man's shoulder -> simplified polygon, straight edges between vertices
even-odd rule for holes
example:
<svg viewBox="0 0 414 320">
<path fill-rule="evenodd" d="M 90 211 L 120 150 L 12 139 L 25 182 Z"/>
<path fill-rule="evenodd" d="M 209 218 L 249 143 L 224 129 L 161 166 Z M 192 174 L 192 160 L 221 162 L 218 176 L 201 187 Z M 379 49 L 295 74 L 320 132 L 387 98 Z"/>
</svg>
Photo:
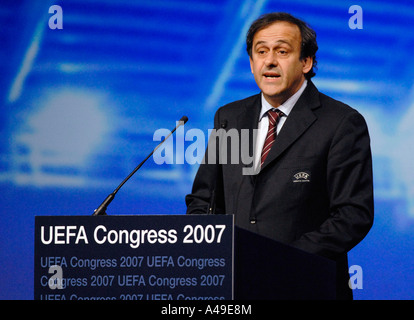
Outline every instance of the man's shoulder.
<svg viewBox="0 0 414 320">
<path fill-rule="evenodd" d="M 321 121 L 321 123 L 327 127 L 337 127 L 342 124 L 347 123 L 351 123 L 366 127 L 366 122 L 362 114 L 358 110 L 343 102 L 335 99 L 323 93 L 319 92 L 319 99 L 321 108 L 314 110 L 316 114 Z"/>
<path fill-rule="evenodd" d="M 319 92 L 319 100 L 322 107 L 321 112 L 328 114 L 326 115 L 331 115 L 337 117 L 335 118 L 351 114 L 360 114 L 357 110 L 346 103 L 338 100 L 321 92 Z"/>
<path fill-rule="evenodd" d="M 321 92 L 319 92 L 319 96 L 320 102 L 322 106 L 328 106 L 332 108 L 337 108 L 335 109 L 347 111 L 354 110 L 352 107 L 345 103 L 332 97 L 325 94 Z"/>
<path fill-rule="evenodd" d="M 261 97 L 260 93 L 248 97 L 243 99 L 237 100 L 226 104 L 219 108 L 218 111 L 220 113 L 231 113 L 244 111 L 245 109 L 255 105 L 260 104 L 260 97 Z"/>
</svg>

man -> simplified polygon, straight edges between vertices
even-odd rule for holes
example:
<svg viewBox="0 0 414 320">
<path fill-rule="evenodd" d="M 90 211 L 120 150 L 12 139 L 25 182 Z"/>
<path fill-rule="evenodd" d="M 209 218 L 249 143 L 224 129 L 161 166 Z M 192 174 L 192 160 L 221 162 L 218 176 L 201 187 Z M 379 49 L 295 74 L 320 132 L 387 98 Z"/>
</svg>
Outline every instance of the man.
<svg viewBox="0 0 414 320">
<path fill-rule="evenodd" d="M 258 134 L 250 134 L 249 147 L 254 156 L 253 167 L 254 175 L 246 174 L 247 164 L 207 159 L 208 147 L 205 159 L 206 163 L 201 165 L 195 178 L 192 193 L 186 197 L 187 214 L 206 213 L 211 206 L 218 213 L 235 214 L 235 225 L 292 246 L 337 261 L 337 298 L 352 298 L 352 292 L 348 286 L 348 271 L 347 252 L 365 237 L 373 223 L 373 190 L 372 165 L 369 134 L 363 117 L 354 109 L 319 92 L 310 79 L 315 75 L 317 45 L 315 32 L 304 22 L 286 13 L 271 13 L 261 17 L 252 24 L 247 35 L 246 43 L 252 72 L 261 94 L 231 103 L 219 109 L 215 116 L 215 128 L 234 129 L 241 133 L 245 129 Z M 247 142 L 241 139 L 241 148 Z"/>
</svg>

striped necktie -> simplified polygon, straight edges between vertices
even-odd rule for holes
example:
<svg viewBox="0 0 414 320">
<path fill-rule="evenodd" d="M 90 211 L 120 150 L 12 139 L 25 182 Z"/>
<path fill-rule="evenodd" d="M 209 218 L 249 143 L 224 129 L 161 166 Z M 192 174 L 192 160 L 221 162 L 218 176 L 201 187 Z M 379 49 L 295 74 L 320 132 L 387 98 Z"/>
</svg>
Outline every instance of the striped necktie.
<svg viewBox="0 0 414 320">
<path fill-rule="evenodd" d="M 263 166 L 263 164 L 275 140 L 276 136 L 276 130 L 278 122 L 280 118 L 283 114 L 282 112 L 278 110 L 273 109 L 268 111 L 267 112 L 269 123 L 268 130 L 264 144 L 261 155 L 261 166 Z"/>
</svg>

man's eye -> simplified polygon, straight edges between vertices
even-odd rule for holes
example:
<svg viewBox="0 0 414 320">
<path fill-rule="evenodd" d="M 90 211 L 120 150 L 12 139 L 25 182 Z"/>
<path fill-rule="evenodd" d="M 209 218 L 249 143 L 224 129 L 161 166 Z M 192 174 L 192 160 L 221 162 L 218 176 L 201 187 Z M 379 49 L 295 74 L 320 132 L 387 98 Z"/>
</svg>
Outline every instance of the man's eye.
<svg viewBox="0 0 414 320">
<path fill-rule="evenodd" d="M 290 53 L 286 50 L 281 49 L 281 50 L 278 51 L 278 54 L 282 56 L 285 56 L 289 54 Z"/>
</svg>

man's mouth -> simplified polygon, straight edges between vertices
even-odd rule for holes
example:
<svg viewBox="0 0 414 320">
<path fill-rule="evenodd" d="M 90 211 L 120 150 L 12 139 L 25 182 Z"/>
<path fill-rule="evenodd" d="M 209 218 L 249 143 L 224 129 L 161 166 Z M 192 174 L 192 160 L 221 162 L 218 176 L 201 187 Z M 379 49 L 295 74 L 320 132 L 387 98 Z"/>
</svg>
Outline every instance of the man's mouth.
<svg viewBox="0 0 414 320">
<path fill-rule="evenodd" d="M 273 72 L 266 72 L 263 74 L 266 79 L 276 79 L 280 77 L 281 76 L 277 73 Z"/>
</svg>

